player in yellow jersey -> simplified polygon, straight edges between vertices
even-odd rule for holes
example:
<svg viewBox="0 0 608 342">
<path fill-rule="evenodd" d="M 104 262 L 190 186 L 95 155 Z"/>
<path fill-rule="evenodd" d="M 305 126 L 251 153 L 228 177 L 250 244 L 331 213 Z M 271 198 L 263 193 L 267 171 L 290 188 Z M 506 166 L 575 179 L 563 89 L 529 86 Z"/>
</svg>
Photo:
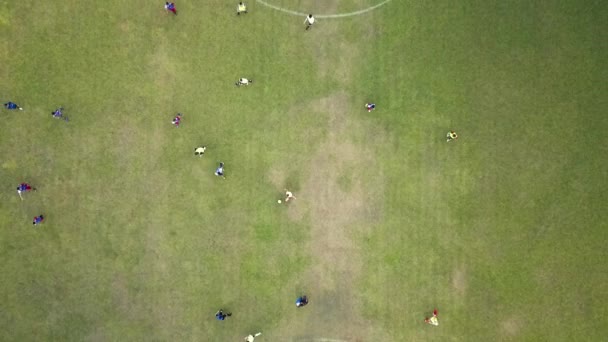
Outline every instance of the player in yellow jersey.
<svg viewBox="0 0 608 342">
<path fill-rule="evenodd" d="M 237 15 L 240 15 L 242 13 L 247 13 L 247 7 L 245 3 L 241 2 L 239 2 L 237 6 Z"/>
<path fill-rule="evenodd" d="M 430 324 L 434 326 L 438 326 L 439 325 L 437 317 L 438 313 L 438 311 L 436 308 L 433 312 L 433 315 L 430 317 L 425 318 L 424 322 L 428 324 Z"/>
<path fill-rule="evenodd" d="M 449 131 L 446 136 L 447 140 L 447 142 L 451 142 L 449 141 L 454 140 L 458 138 L 458 136 L 455 131 Z"/>
</svg>

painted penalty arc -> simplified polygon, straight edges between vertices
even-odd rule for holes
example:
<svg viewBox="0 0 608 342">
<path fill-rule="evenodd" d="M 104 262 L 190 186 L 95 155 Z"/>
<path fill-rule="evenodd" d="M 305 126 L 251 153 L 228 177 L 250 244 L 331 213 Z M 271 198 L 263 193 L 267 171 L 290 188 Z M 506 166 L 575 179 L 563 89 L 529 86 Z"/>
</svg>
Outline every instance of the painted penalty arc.
<svg viewBox="0 0 608 342">
<path fill-rule="evenodd" d="M 323 14 L 319 15 L 315 14 L 315 17 L 321 19 L 335 19 L 348 17 L 361 15 L 372 11 L 392 1 L 393 0 L 385 0 L 375 5 L 361 10 L 352 12 L 335 14 Z M 305 13 L 291 10 L 274 5 L 269 3 L 264 0 L 255 0 L 259 3 L 265 6 L 278 11 L 292 15 L 299 16 L 306 16 L 310 13 Z"/>
</svg>

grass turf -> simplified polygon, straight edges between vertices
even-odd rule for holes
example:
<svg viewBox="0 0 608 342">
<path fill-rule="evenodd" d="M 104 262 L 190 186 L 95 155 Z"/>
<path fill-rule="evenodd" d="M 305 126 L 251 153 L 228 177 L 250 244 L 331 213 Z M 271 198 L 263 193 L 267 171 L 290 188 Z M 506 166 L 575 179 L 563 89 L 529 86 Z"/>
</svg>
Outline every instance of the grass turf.
<svg viewBox="0 0 608 342">
<path fill-rule="evenodd" d="M 487 339 L 548 340 L 597 339 L 606 335 L 606 273 L 605 260 L 606 146 L 606 42 L 602 40 L 607 10 L 603 4 L 562 1 L 551 4 L 483 2 L 419 4 L 395 1 L 365 16 L 317 22 L 310 32 L 304 32 L 303 20 L 250 2 L 250 14 L 236 18 L 232 2 L 178 3 L 179 16 L 165 15 L 162 6 L 141 1 L 86 4 L 78 2 L 46 3 L 23 1 L 3 5 L 0 41 L 7 47 L 0 56 L 1 95 L 25 107 L 23 112 L 2 112 L 6 124 L 0 129 L 1 178 L 5 186 L 0 213 L 1 292 L 0 333 L 1 340 L 229 340 L 260 330 L 266 340 L 309 340 L 321 337 L 350 340 L 483 340 Z M 374 3 L 354 1 L 320 5 L 314 12 L 348 11 Z M 274 204 L 284 186 L 296 190 L 297 200 L 289 209 Z M 40 190 L 21 201 L 12 190 L 21 180 L 33 183 Z M 441 324 L 438 329 L 422 325 L 423 315 L 438 306 Z M 301 291 L 311 295 L 311 305 L 295 313 L 293 302 Z M 63 104 L 71 122 L 50 119 L 50 110 Z M 212 317 L 218 307 L 234 311 L 234 317 L 220 324 Z M 226 162 L 227 180 L 211 175 L 218 161 Z M 252 87 L 237 89 L 232 83 L 241 76 L 256 80 Z M 177 130 L 169 124 L 174 112 L 184 112 L 183 126 Z M 309 4 L 275 1 L 277 5 L 304 12 Z M 30 218 L 43 212 L 48 220 L 39 228 L 31 228 Z M 193 158 L 192 149 L 201 143 L 209 146 L 205 158 Z M 447 144 L 443 137 L 450 128 L 461 134 L 458 141 Z M 368 99 L 379 105 L 371 115 L 362 109 Z"/>
</svg>

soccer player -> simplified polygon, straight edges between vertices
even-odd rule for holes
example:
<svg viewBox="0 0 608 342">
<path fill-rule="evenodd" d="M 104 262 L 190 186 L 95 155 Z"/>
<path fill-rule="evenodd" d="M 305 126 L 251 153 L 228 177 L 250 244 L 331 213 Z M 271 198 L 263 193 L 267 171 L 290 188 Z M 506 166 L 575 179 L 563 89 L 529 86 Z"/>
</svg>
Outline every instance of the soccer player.
<svg viewBox="0 0 608 342">
<path fill-rule="evenodd" d="M 206 150 L 206 146 L 203 146 L 195 148 L 194 152 L 195 156 L 197 156 L 202 157 L 204 154 Z"/>
<path fill-rule="evenodd" d="M 60 107 L 55 110 L 56 111 L 51 112 L 51 115 L 55 118 L 61 118 L 62 116 L 62 112 L 63 108 L 61 107 Z"/>
<path fill-rule="evenodd" d="M 447 140 L 447 142 L 451 142 L 449 141 L 454 140 L 458 138 L 458 136 L 455 131 L 449 131 L 446 136 Z"/>
<path fill-rule="evenodd" d="M 216 319 L 222 321 L 226 319 L 226 318 L 231 316 L 233 314 L 229 313 L 223 313 L 223 311 L 221 308 L 215 315 Z"/>
<path fill-rule="evenodd" d="M 63 117 L 63 112 L 62 114 L 63 109 L 64 108 L 60 107 L 55 110 L 56 111 L 51 112 L 51 113 L 53 117 L 58 119 L 62 118 L 66 121 L 68 121 L 68 119 L 67 117 Z"/>
<path fill-rule="evenodd" d="M 215 172 L 215 175 L 218 176 L 224 177 L 224 163 L 220 162 L 218 167 Z"/>
<path fill-rule="evenodd" d="M 21 196 L 22 191 L 23 192 L 36 191 L 36 189 L 37 188 L 33 187 L 27 183 L 21 183 L 17 188 L 18 195 Z"/>
<path fill-rule="evenodd" d="M 8 101 L 10 102 L 8 102 L 4 104 L 5 108 L 10 109 L 8 110 L 13 110 L 17 109 L 22 110 L 24 109 L 15 103 Z"/>
<path fill-rule="evenodd" d="M 37 225 L 42 223 L 44 219 L 43 215 L 41 213 L 41 215 L 34 217 L 33 221 L 33 225 Z"/>
<path fill-rule="evenodd" d="M 368 112 L 372 112 L 370 111 L 375 110 L 375 104 L 373 103 L 366 103 L 366 110 L 367 108 Z"/>
<path fill-rule="evenodd" d="M 308 301 L 307 296 L 303 295 L 305 296 L 298 297 L 296 301 L 296 307 L 302 307 L 308 304 Z"/>
<path fill-rule="evenodd" d="M 245 78 L 241 78 L 234 84 L 237 86 L 246 86 L 253 83 L 253 80 Z"/>
<path fill-rule="evenodd" d="M 239 4 L 237 6 L 237 15 L 240 15 L 242 13 L 247 13 L 247 6 L 243 2 L 239 2 Z"/>
<path fill-rule="evenodd" d="M 176 117 L 172 120 L 172 124 L 176 126 L 175 127 L 179 128 L 179 126 L 181 122 L 181 117 L 182 117 L 181 113 L 177 113 Z"/>
<path fill-rule="evenodd" d="M 170 2 L 166 2 L 165 6 L 164 6 L 166 10 L 171 12 L 175 15 L 177 15 L 177 13 L 176 8 L 174 3 Z"/>
<path fill-rule="evenodd" d="M 312 14 L 309 14 L 306 18 L 304 23 L 306 24 L 306 30 L 309 30 L 314 23 L 315 21 L 315 19 Z"/>
<path fill-rule="evenodd" d="M 286 189 L 285 188 L 286 194 L 285 202 L 287 202 L 292 199 L 296 200 L 295 199 L 297 198 L 293 195 L 293 193 Z"/>
<path fill-rule="evenodd" d="M 256 336 L 257 337 L 261 335 L 261 332 L 258 333 L 254 334 L 256 335 L 251 335 L 251 334 L 246 337 L 245 336 L 245 341 L 248 342 L 254 342 Z"/>
<path fill-rule="evenodd" d="M 428 324 L 430 324 L 434 326 L 438 326 L 439 325 L 437 317 L 438 313 L 437 309 L 434 309 L 432 317 L 428 318 L 429 317 L 425 318 L 424 322 Z"/>
</svg>

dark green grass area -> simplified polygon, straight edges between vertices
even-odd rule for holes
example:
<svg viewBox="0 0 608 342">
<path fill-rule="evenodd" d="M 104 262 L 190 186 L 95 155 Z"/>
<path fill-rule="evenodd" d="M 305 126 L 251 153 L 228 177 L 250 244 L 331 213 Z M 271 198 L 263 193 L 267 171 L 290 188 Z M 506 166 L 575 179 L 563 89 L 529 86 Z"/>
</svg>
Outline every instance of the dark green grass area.
<svg viewBox="0 0 608 342">
<path fill-rule="evenodd" d="M 234 1 L 178 2 L 178 17 L 165 14 L 161 2 L 17 2 L 0 4 L 0 98 L 23 105 L 23 112 L 1 111 L 0 156 L 0 341 L 183 341 L 229 341 L 262 330 L 264 341 L 280 341 L 273 331 L 297 326 L 293 303 L 298 292 L 315 284 L 304 284 L 300 275 L 313 267 L 314 255 L 302 245 L 312 241 L 310 217 L 294 223 L 275 202 L 282 194 L 271 178 L 273 165 L 289 165 L 285 186 L 304 190 L 312 158 L 327 139 L 332 108 L 308 108 L 319 99 L 344 91 L 361 112 L 349 113 L 349 123 L 369 130 L 352 132 L 352 141 L 364 151 L 369 145 L 384 185 L 375 225 L 352 239 L 360 246 L 364 269 L 344 287 L 353 287 L 361 305 L 357 312 L 395 341 L 446 340 L 602 340 L 607 332 L 608 270 L 606 266 L 606 226 L 608 133 L 607 6 L 600 1 L 509 2 L 483 1 L 421 3 L 397 0 L 365 16 L 321 21 L 305 34 L 302 19 L 249 2 L 250 14 L 236 18 Z M 337 182 L 345 193 L 362 184 L 378 184 L 371 171 L 346 170 Z M 351 11 L 377 3 L 371 0 L 319 5 L 313 13 Z M 320 315 L 309 321 L 317 337 L 343 339 L 353 326 L 337 326 L 333 336 L 314 329 L 315 322 L 334 319 Z M 14 189 L 20 181 L 29 181 L 40 190 L 20 200 Z M 440 311 L 440 327 L 425 326 L 422 320 L 436 306 Z M 227 322 L 215 322 L 213 314 L 220 306 L 235 313 Z M 51 119 L 50 111 L 63 104 L 69 123 Z M 313 2 L 274 1 L 298 12 Z M 219 161 L 226 162 L 227 179 L 212 176 Z M 233 86 L 238 77 L 250 77 L 255 83 L 246 89 Z M 202 143 L 209 147 L 204 158 L 195 158 L 191 150 Z M 185 115 L 178 130 L 169 123 L 177 111 Z M 452 129 L 460 133 L 457 141 L 446 143 L 444 134 Z M 365 101 L 374 101 L 379 108 L 369 115 L 362 107 Z M 42 212 L 48 220 L 34 229 L 31 219 Z"/>
<path fill-rule="evenodd" d="M 601 338 L 606 332 L 606 308 L 602 305 L 607 295 L 606 248 L 605 204 L 607 200 L 606 143 L 607 118 L 604 114 L 607 103 L 606 66 L 608 47 L 601 33 L 605 28 L 606 8 L 602 3 L 562 2 L 551 4 L 469 2 L 461 4 L 409 5 L 407 18 L 392 26 L 384 26 L 383 36 L 369 53 L 369 75 L 389 77 L 365 77 L 362 82 L 397 84 L 377 96 L 391 105 L 388 111 L 378 111 L 375 119 L 398 137 L 388 154 L 393 185 L 386 199 L 391 217 L 368 243 L 370 269 L 378 269 L 368 280 L 369 311 L 372 316 L 380 315 L 392 331 L 400 331 L 399 340 L 411 339 L 411 331 L 399 329 L 404 323 L 391 318 L 400 314 L 407 323 L 420 319 L 418 311 L 435 307 L 445 310 L 447 328 L 418 332 L 417 339 L 459 337 L 466 339 L 560 340 Z M 451 128 L 459 132 L 460 140 L 447 144 L 440 138 Z M 386 239 L 401 242 L 386 246 Z M 386 291 L 376 292 L 386 283 Z M 393 300 L 398 293 L 402 301 Z"/>
</svg>

